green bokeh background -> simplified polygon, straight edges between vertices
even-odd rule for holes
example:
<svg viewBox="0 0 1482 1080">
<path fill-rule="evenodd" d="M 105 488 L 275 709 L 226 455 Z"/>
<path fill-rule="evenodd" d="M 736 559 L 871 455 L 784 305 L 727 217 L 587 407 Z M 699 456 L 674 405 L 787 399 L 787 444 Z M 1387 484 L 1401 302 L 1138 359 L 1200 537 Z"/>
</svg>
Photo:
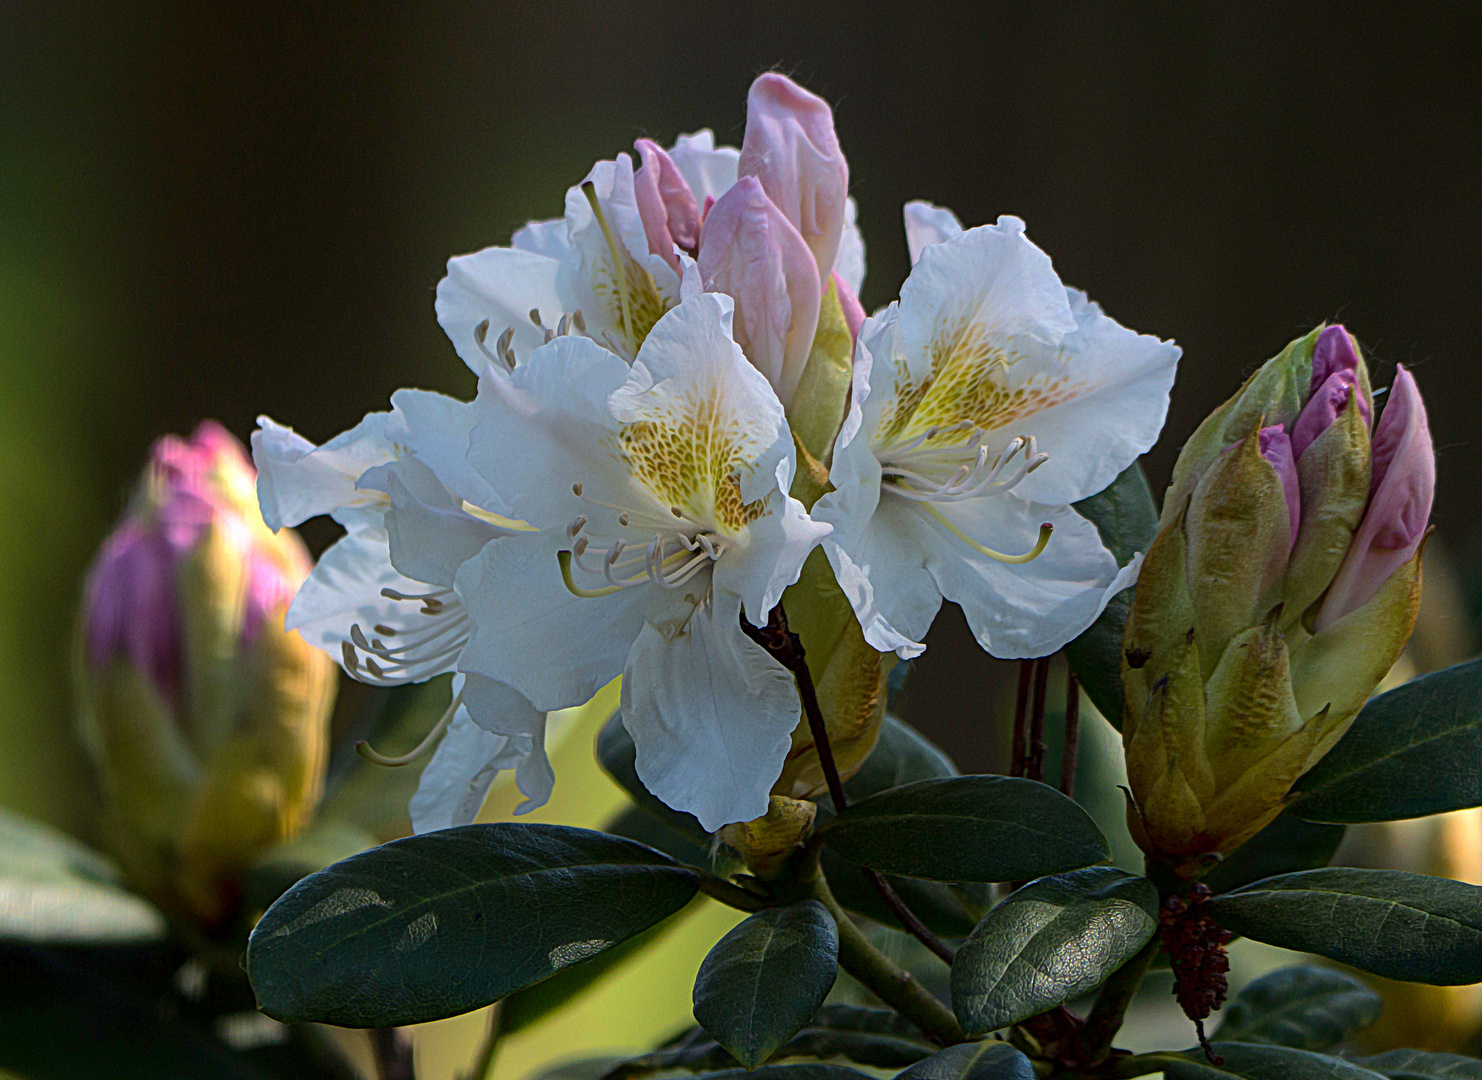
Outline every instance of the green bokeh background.
<svg viewBox="0 0 1482 1080">
<path fill-rule="evenodd" d="M 113 519 L 151 439 L 213 415 L 244 438 L 263 411 L 318 441 L 346 428 L 405 384 L 470 395 L 474 383 L 433 320 L 432 295 L 447 256 L 502 242 L 525 220 L 559 214 L 564 188 L 643 134 L 661 140 L 708 125 L 722 142 L 739 143 L 750 78 L 776 66 L 833 101 L 868 247 L 867 308 L 888 302 L 908 269 L 898 211 L 910 197 L 945 203 L 971 224 L 1019 213 L 1062 273 L 1130 327 L 1177 339 L 1186 349 L 1165 438 L 1148 462 L 1158 487 L 1181 440 L 1254 366 L 1318 320 L 1344 318 L 1376 359 L 1381 386 L 1397 361 L 1415 366 L 1442 454 L 1437 523 L 1468 577 L 1482 487 L 1482 452 L 1473 436 L 1481 381 L 1475 313 L 1482 258 L 1478 49 L 1482 20 L 1474 6 L 1391 5 L 1372 15 L 1347 6 L 1134 4 L 544 3 L 353 4 L 184 2 L 148 5 L 16 1 L 0 6 L 0 689 L 0 802 L 89 836 L 93 814 L 69 720 L 65 661 L 80 573 Z M 999 741 L 981 725 L 984 680 L 1003 681 L 947 612 L 908 685 L 902 709 L 971 770 L 993 765 Z M 316 525 L 306 535 L 317 550 L 335 531 Z"/>
</svg>

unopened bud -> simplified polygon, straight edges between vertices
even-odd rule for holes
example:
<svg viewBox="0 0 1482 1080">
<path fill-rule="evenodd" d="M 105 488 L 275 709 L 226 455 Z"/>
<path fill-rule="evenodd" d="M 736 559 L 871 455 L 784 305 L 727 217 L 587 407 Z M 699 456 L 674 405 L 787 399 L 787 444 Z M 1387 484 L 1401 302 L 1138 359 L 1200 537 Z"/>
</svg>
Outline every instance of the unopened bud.
<svg viewBox="0 0 1482 1080">
<path fill-rule="evenodd" d="M 1280 813 L 1293 783 L 1333 746 L 1404 649 L 1419 604 L 1420 557 L 1434 482 L 1434 460 L 1423 406 L 1410 375 L 1401 369 L 1371 446 L 1369 381 L 1353 339 L 1342 327 L 1330 327 L 1300 339 L 1249 379 L 1240 392 L 1204 422 L 1179 456 L 1159 532 L 1144 562 L 1124 637 L 1125 742 L 1132 797 L 1128 821 L 1144 850 L 1190 877 L 1238 846 Z"/>
<path fill-rule="evenodd" d="M 168 436 L 157 443 L 131 506 L 87 573 L 77 666 L 83 735 L 103 783 L 110 842 L 138 886 L 173 913 L 210 926 L 231 915 L 241 872 L 258 851 L 297 832 L 311 812 L 319 793 L 327 744 L 327 718 L 336 682 L 330 658 L 283 629 L 284 611 L 310 569 L 306 550 L 292 532 L 271 533 L 256 508 L 253 471 L 239 444 L 219 426 L 207 422 L 187 441 Z"/>
<path fill-rule="evenodd" d="M 746 356 L 766 376 L 785 408 L 791 401 L 803 373 L 818 325 L 821 297 L 820 281 L 812 256 L 797 230 L 771 201 L 755 177 L 744 176 L 723 195 L 706 215 L 697 264 L 706 290 L 728 294 L 735 302 L 734 335 Z"/>
<path fill-rule="evenodd" d="M 756 176 L 767 194 L 798 231 L 815 257 L 818 278 L 825 281 L 834 266 L 843 230 L 848 187 L 848 168 L 837 139 L 830 105 L 782 75 L 768 72 L 754 81 L 748 96 L 747 123 L 739 160 L 739 176 Z"/>
<path fill-rule="evenodd" d="M 682 271 L 675 245 L 692 255 L 699 246 L 700 214 L 697 202 L 688 184 L 669 155 L 650 139 L 640 139 L 634 144 L 642 164 L 634 175 L 635 199 L 651 252 L 664 258 L 678 275 Z"/>
</svg>

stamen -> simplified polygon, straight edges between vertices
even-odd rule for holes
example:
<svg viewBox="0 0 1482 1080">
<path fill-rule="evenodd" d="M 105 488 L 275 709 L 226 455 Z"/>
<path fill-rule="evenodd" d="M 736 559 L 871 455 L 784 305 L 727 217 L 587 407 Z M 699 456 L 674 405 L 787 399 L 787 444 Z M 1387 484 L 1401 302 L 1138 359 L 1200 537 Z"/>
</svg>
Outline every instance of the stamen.
<svg viewBox="0 0 1482 1080">
<path fill-rule="evenodd" d="M 636 339 L 636 332 L 629 302 L 624 264 L 617 241 L 598 200 L 593 182 L 587 181 L 582 184 L 582 191 L 590 205 L 605 239 L 613 265 L 613 271 L 623 317 L 623 330 L 629 338 Z"/>
<path fill-rule="evenodd" d="M 496 352 L 512 371 L 516 365 L 516 360 L 511 345 L 515 328 L 509 325 L 500 336 L 496 343 Z"/>
<path fill-rule="evenodd" d="M 579 497 L 582 496 L 583 490 L 583 485 L 581 482 L 577 482 L 572 485 L 573 494 Z"/>
<path fill-rule="evenodd" d="M 578 515 L 568 526 L 566 531 L 569 538 L 575 538 L 578 533 L 586 526 L 588 518 L 584 515 Z"/>
<path fill-rule="evenodd" d="M 921 507 L 957 538 L 978 552 L 1000 563 L 1019 565 L 1033 561 L 1045 550 L 1053 531 L 1053 527 L 1049 522 L 1041 525 L 1037 542 L 1028 552 L 1020 555 L 1008 555 L 988 548 L 978 543 L 967 535 L 930 502 L 921 502 Z"/>
<path fill-rule="evenodd" d="M 618 520 L 620 525 L 624 527 L 629 526 L 630 522 L 629 514 L 626 512 L 622 512 L 619 516 Z"/>
<path fill-rule="evenodd" d="M 586 334 L 587 328 L 583 314 L 579 309 L 571 314 L 573 325 L 579 333 Z"/>
<path fill-rule="evenodd" d="M 461 692 L 453 698 L 448 708 L 421 742 L 410 752 L 397 756 L 388 756 L 380 753 L 372 748 L 364 739 L 356 743 L 356 751 L 363 758 L 375 764 L 390 767 L 400 767 L 412 763 L 428 751 L 447 728 L 461 704 Z"/>
<path fill-rule="evenodd" d="M 627 587 L 623 585 L 614 585 L 593 589 L 587 589 L 576 585 L 571 575 L 571 566 L 572 552 L 563 550 L 556 553 L 561 571 L 563 582 L 569 592 L 582 599 L 600 598 L 612 595 Z"/>
<path fill-rule="evenodd" d="M 545 328 L 542 322 L 538 308 L 532 308 L 527 315 L 536 328 L 544 330 Z"/>
</svg>

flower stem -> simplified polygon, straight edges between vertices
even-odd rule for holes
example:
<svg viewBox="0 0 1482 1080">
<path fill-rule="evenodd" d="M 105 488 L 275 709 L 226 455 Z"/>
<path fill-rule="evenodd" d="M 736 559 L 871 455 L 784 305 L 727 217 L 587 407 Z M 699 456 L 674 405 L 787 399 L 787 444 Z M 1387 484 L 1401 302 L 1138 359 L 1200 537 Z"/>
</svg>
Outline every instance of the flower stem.
<svg viewBox="0 0 1482 1080">
<path fill-rule="evenodd" d="M 1060 791 L 1068 797 L 1073 797 L 1077 762 L 1080 710 L 1080 692 L 1079 679 L 1074 671 L 1069 671 L 1067 678 L 1067 693 L 1064 723 L 1064 737 L 1061 768 Z"/>
<path fill-rule="evenodd" d="M 1026 759 L 1026 777 L 1031 780 L 1044 782 L 1044 761 L 1047 748 L 1044 739 L 1044 732 L 1048 676 L 1050 663 L 1050 657 L 1042 657 L 1035 661 L 1034 684 L 1034 701 L 1030 716 L 1029 738 Z"/>
<path fill-rule="evenodd" d="M 779 602 L 770 613 L 766 627 L 755 627 L 741 614 L 741 624 L 744 632 L 767 651 L 795 676 L 803 711 L 807 719 L 828 791 L 836 811 L 842 812 L 848 805 L 811 674 L 800 638 L 790 630 L 783 607 Z M 955 957 L 953 950 L 933 934 L 906 904 L 878 871 L 866 868 L 866 875 L 905 929 L 950 967 Z"/>
<path fill-rule="evenodd" d="M 1144 948 L 1114 973 L 1102 986 L 1090 1012 L 1086 1017 L 1078 1035 L 1079 1059 L 1095 1065 L 1105 1059 L 1111 1050 L 1113 1040 L 1122 1025 L 1125 1014 L 1160 946 L 1156 936 Z"/>
<path fill-rule="evenodd" d="M 812 896 L 824 904 L 836 922 L 839 934 L 839 958 L 840 966 L 934 1041 L 944 1045 L 951 1045 L 965 1041 L 965 1035 L 952 1012 L 913 978 L 872 945 L 831 893 L 823 875 L 815 870 L 810 883 Z"/>
<path fill-rule="evenodd" d="M 1024 776 L 1026 757 L 1026 729 L 1029 695 L 1034 664 L 1033 660 L 1021 660 L 1020 664 L 1018 686 L 1014 717 L 1011 766 L 1010 775 L 1017 778 Z"/>
</svg>

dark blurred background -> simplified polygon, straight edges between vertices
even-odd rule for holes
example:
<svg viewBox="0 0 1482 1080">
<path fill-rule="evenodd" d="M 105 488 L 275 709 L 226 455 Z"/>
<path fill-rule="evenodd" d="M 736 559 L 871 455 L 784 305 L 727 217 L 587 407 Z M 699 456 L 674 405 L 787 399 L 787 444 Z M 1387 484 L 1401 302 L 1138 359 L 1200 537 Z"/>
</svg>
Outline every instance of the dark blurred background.
<svg viewBox="0 0 1482 1080">
<path fill-rule="evenodd" d="M 322 441 L 409 384 L 469 395 L 474 383 L 433 320 L 433 292 L 448 256 L 506 240 L 521 222 L 560 214 L 564 189 L 643 134 L 662 140 L 709 125 L 722 143 L 739 144 L 749 80 L 775 66 L 833 102 L 868 248 L 867 308 L 892 299 L 907 269 L 899 207 L 913 197 L 947 204 L 971 225 L 1018 213 L 1062 274 L 1131 328 L 1176 339 L 1186 350 L 1164 439 L 1147 463 L 1160 488 L 1182 439 L 1253 367 L 1318 321 L 1342 318 L 1362 339 L 1384 386 L 1396 361 L 1416 367 L 1441 453 L 1437 522 L 1465 574 L 1471 562 L 1482 466 L 1471 430 L 1482 382 L 1473 323 L 1482 259 L 1478 67 L 1482 14 L 1473 6 L 1390 5 L 1373 17 L 1352 6 L 1115 4 L 911 5 L 639 3 L 251 4 L 81 5 L 11 1 L 0 7 L 0 505 L 0 746 L 7 760 L 0 801 L 81 829 L 88 809 L 67 793 L 79 768 L 67 723 L 65 662 L 79 574 L 116 514 L 151 439 L 215 415 L 244 438 L 262 411 Z M 946 612 L 906 693 L 905 711 L 936 733 L 981 699 L 977 681 L 991 667 Z M 948 737 L 966 767 L 982 762 L 962 721 Z M 309 530 L 316 548 L 334 531 Z"/>
</svg>

